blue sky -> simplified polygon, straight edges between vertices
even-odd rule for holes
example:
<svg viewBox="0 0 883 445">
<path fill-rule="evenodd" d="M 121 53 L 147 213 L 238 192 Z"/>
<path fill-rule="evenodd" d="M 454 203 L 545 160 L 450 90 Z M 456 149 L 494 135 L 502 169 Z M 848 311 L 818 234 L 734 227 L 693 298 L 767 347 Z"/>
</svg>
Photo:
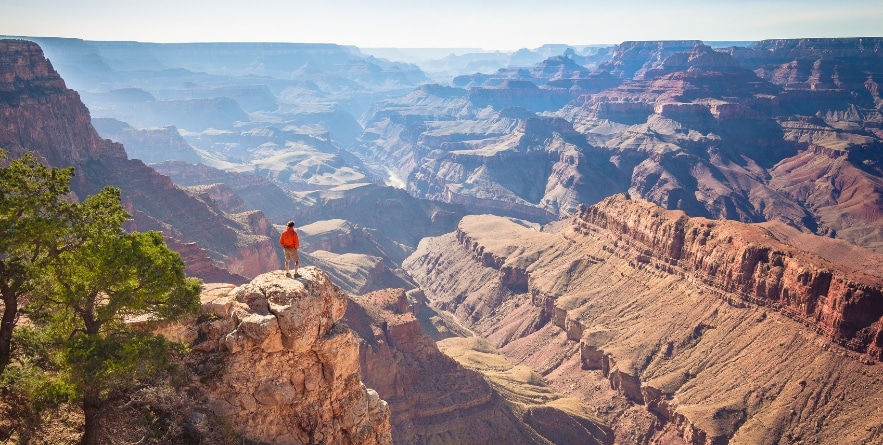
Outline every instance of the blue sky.
<svg viewBox="0 0 883 445">
<path fill-rule="evenodd" d="M 432 3 L 415 0 L 365 1 L 349 0 L 302 1 L 264 0 L 237 1 L 227 0 L 0 0 L 0 34 L 40 37 L 54 36 L 83 38 L 89 40 L 130 40 L 152 42 L 262 41 L 335 43 L 362 47 L 519 49 L 537 47 L 545 43 L 565 43 L 573 45 L 600 43 L 619 43 L 626 40 L 755 40 L 775 38 L 883 36 L 883 0 L 781 0 L 777 1 L 735 0 L 706 1 L 694 0 L 665 1 L 629 0 L 600 2 L 591 0 L 442 0 Z"/>
</svg>

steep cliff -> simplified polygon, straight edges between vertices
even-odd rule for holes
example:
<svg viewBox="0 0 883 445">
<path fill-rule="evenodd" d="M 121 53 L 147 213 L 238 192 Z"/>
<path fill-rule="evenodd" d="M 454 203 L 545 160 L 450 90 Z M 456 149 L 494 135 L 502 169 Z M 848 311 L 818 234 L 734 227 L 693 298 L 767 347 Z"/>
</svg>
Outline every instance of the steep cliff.
<svg viewBox="0 0 883 445">
<path fill-rule="evenodd" d="M 247 440 L 263 443 L 296 444 L 391 444 L 389 408 L 376 392 L 362 385 L 359 368 L 359 347 L 351 330 L 340 322 L 346 310 L 348 300 L 321 270 L 309 267 L 301 269 L 302 278 L 286 278 L 280 271 L 264 274 L 237 288 L 217 286 L 202 294 L 203 307 L 198 324 L 177 329 L 178 336 L 190 342 L 193 351 L 187 358 L 188 367 L 200 378 L 192 382 L 190 388 L 196 395 L 195 417 L 216 416 Z"/>
<path fill-rule="evenodd" d="M 345 320 L 359 336 L 360 362 L 365 382 L 379 393 L 390 405 L 394 442 L 411 444 L 522 444 L 607 443 L 608 431 L 599 421 L 581 409 L 580 404 L 565 400 L 538 382 L 535 375 L 501 366 L 506 360 L 492 353 L 492 348 L 477 339 L 465 338 L 451 338 L 444 341 L 447 351 L 443 354 L 436 344 L 423 330 L 428 318 L 434 311 L 424 306 L 422 296 L 418 290 L 407 294 L 401 289 L 388 289 L 353 298 L 347 309 Z M 448 355 L 460 355 L 459 363 Z"/>
<path fill-rule="evenodd" d="M 665 211 L 645 201 L 628 200 L 624 195 L 616 195 L 588 208 L 578 216 L 584 224 L 581 229 L 587 231 L 602 229 L 622 249 L 633 252 L 637 261 L 655 265 L 671 273 L 682 273 L 690 279 L 700 281 L 732 297 L 775 309 L 802 322 L 824 334 L 828 339 L 860 352 L 866 352 L 876 360 L 883 360 L 883 280 L 840 266 L 780 242 L 763 228 L 729 221 L 715 221 L 688 217 L 681 212 Z"/>
<path fill-rule="evenodd" d="M 35 43 L 21 40 L 1 40 L 0 45 L 0 146 L 10 151 L 14 156 L 29 150 L 53 166 L 74 166 L 76 175 L 71 184 L 72 191 L 80 198 L 95 193 L 107 184 L 121 189 L 123 203 L 133 216 L 129 228 L 136 230 L 160 230 L 168 240 L 175 239 L 174 245 L 196 242 L 211 259 L 214 269 L 227 267 L 232 273 L 249 276 L 278 267 L 275 246 L 266 236 L 260 236 L 230 218 L 217 208 L 174 186 L 168 177 L 160 175 L 140 161 L 128 159 L 122 145 L 100 138 L 90 122 L 90 114 L 75 92 L 66 88 L 64 82 Z M 201 263 L 200 267 L 192 267 L 187 271 L 205 270 L 204 255 L 192 258 L 184 256 L 185 264 Z"/>
<path fill-rule="evenodd" d="M 743 223 L 687 217 L 683 212 L 665 210 L 647 202 L 618 195 L 541 230 L 523 222 L 491 216 L 467 216 L 453 233 L 425 240 L 403 265 L 420 285 L 432 307 L 450 311 L 469 329 L 493 343 L 513 363 L 530 367 L 563 394 L 581 399 L 613 430 L 614 443 L 731 444 L 777 443 L 810 439 L 817 443 L 873 443 L 881 439 L 880 406 L 883 396 L 875 388 L 883 377 L 879 340 L 883 302 L 883 279 L 798 249 L 774 238 L 766 229 Z M 814 245 L 827 245 L 822 237 Z"/>
</svg>

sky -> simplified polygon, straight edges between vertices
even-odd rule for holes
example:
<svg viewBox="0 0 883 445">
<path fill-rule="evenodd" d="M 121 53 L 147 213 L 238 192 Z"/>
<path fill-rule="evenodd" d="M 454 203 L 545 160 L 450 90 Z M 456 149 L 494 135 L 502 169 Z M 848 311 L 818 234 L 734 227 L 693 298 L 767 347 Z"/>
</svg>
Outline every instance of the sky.
<svg viewBox="0 0 883 445">
<path fill-rule="evenodd" d="M 321 1 L 273 0 L 0 0 L 0 34 L 33 37 L 70 37 L 88 40 L 119 40 L 149 42 L 271 42 L 332 43 L 369 48 L 472 48 L 490 50 L 532 49 L 551 42 L 574 45 L 613 44 L 629 40 L 657 40 L 752 41 L 765 39 L 811 37 L 883 37 L 883 0 L 717 0 L 676 0 L 672 1 L 630 0 L 609 1 L 581 0 L 438 0 L 432 3 L 418 0 L 327 0 Z"/>
</svg>

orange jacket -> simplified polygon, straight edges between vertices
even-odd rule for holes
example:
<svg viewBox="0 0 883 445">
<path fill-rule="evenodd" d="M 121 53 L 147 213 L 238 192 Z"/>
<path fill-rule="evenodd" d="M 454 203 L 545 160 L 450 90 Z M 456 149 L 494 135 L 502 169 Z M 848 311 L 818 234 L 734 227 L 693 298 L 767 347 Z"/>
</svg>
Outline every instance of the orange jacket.
<svg viewBox="0 0 883 445">
<path fill-rule="evenodd" d="M 299 249 L 299 238 L 297 233 L 292 227 L 288 227 L 281 235 L 279 240 L 279 244 L 284 248 L 290 248 Z"/>
</svg>

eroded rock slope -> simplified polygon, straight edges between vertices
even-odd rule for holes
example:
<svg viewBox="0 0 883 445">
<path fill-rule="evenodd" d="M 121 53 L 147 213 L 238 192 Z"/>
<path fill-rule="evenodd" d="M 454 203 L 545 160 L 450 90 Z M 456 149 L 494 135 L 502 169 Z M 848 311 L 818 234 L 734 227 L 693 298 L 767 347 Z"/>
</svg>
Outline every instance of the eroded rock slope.
<svg viewBox="0 0 883 445">
<path fill-rule="evenodd" d="M 360 361 L 365 382 L 389 402 L 392 413 L 393 438 L 396 443 L 419 444 L 564 444 L 579 436 L 578 443 L 595 444 L 608 443 L 609 435 L 605 427 L 576 400 L 565 399 L 543 384 L 536 375 L 524 369 L 513 369 L 480 338 L 448 338 L 438 345 L 423 329 L 445 336 L 426 324 L 435 312 L 425 305 L 425 299 L 419 290 L 388 289 L 353 298 L 344 319 L 356 332 L 360 340 Z M 449 356 L 460 355 L 456 360 Z"/>
<path fill-rule="evenodd" d="M 433 306 L 451 311 L 470 328 L 496 345 L 515 364 L 528 366 L 564 393 L 580 398 L 611 426 L 615 443 L 824 443 L 874 443 L 883 437 L 878 386 L 883 376 L 880 351 L 883 280 L 799 250 L 780 241 L 759 226 L 689 217 L 678 211 L 666 211 L 647 202 L 618 195 L 581 211 L 578 216 L 541 230 L 524 222 L 491 216 L 464 217 L 456 232 L 425 240 L 404 265 L 420 285 Z"/>
</svg>

